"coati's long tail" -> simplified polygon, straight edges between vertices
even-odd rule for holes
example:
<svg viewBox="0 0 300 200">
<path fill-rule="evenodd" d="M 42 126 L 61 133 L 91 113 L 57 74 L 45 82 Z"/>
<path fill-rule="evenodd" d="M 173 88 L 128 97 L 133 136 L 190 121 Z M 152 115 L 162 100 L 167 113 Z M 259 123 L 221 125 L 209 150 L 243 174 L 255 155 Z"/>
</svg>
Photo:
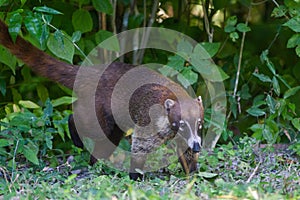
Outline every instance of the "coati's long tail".
<svg viewBox="0 0 300 200">
<path fill-rule="evenodd" d="M 19 36 L 17 38 L 15 44 L 12 40 L 9 34 L 7 25 L 2 21 L 0 19 L 0 44 L 7 48 L 11 53 L 21 60 L 26 64 L 33 69 L 33 71 L 42 76 L 46 77 L 63 85 L 67 87 L 72 89 L 78 69 L 80 67 L 65 63 L 54 58 L 50 56 L 44 52 L 40 50 Z"/>
</svg>

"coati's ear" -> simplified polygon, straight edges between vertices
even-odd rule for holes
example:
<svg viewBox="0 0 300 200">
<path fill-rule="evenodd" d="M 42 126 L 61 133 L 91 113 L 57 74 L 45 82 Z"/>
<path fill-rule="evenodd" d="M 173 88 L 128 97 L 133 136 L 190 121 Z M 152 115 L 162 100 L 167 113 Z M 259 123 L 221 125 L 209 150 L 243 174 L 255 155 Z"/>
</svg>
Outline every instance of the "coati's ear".
<svg viewBox="0 0 300 200">
<path fill-rule="evenodd" d="M 175 104 L 174 100 L 170 99 L 166 99 L 164 103 L 164 107 L 165 107 L 168 112 L 172 106 L 173 107 Z"/>
<path fill-rule="evenodd" d="M 199 105 L 200 109 L 200 118 L 202 122 L 204 118 L 204 110 L 202 101 L 202 97 L 200 96 L 198 96 L 197 99 L 196 99 Z"/>
<path fill-rule="evenodd" d="M 201 105 L 202 105 L 202 98 L 203 97 L 199 96 L 197 98 L 198 103 Z"/>
</svg>

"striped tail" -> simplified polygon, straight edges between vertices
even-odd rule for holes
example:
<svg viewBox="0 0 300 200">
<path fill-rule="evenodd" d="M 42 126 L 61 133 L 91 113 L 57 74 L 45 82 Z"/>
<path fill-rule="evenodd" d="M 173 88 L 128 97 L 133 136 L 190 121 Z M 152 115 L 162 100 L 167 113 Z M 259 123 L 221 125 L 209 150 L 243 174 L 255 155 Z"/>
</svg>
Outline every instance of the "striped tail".
<svg viewBox="0 0 300 200">
<path fill-rule="evenodd" d="M 65 63 L 54 58 L 37 48 L 19 36 L 17 37 L 16 42 L 13 42 L 9 34 L 7 25 L 2 21 L 0 19 L 0 44 L 7 48 L 11 53 L 21 60 L 30 67 L 31 67 L 33 71 L 42 76 L 59 83 L 67 87 L 72 89 L 73 87 L 77 72 L 79 67 L 77 66 Z"/>
</svg>

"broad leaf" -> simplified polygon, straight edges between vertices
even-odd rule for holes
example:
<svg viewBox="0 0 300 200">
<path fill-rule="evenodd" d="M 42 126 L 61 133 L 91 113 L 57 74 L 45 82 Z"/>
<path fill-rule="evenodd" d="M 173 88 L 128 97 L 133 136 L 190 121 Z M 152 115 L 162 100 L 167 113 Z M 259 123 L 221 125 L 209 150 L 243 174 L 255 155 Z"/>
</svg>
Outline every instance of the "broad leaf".
<svg viewBox="0 0 300 200">
<path fill-rule="evenodd" d="M 97 11 L 105 13 L 111 15 L 113 14 L 113 9 L 112 5 L 109 0 L 92 0 L 93 5 Z"/>
<path fill-rule="evenodd" d="M 291 88 L 284 93 L 284 99 L 290 98 L 289 97 L 294 95 L 295 94 L 300 90 L 300 86 L 296 86 L 296 87 Z"/>
<path fill-rule="evenodd" d="M 40 106 L 33 102 L 28 100 L 22 100 L 18 102 L 20 103 L 19 104 L 25 108 L 35 109 L 40 108 Z"/>
<path fill-rule="evenodd" d="M 247 32 L 251 31 L 250 27 L 249 27 L 244 23 L 240 23 L 238 24 L 237 25 L 237 30 L 240 32 Z"/>
<path fill-rule="evenodd" d="M 25 145 L 23 151 L 23 155 L 24 153 L 25 158 L 34 164 L 37 165 L 39 164 L 39 161 L 37 156 L 37 152 L 30 148 L 29 146 Z"/>
<path fill-rule="evenodd" d="M 75 49 L 71 41 L 66 38 L 67 36 L 62 37 L 58 37 L 57 38 L 58 34 L 54 35 L 55 34 L 50 34 L 49 39 L 48 37 L 47 45 L 50 51 L 56 56 L 63 59 L 69 61 L 67 62 L 72 63 Z"/>
<path fill-rule="evenodd" d="M 93 23 L 92 18 L 90 14 L 87 10 L 80 9 L 76 11 L 75 11 L 72 16 L 72 22 L 73 26 L 76 31 L 80 31 L 82 33 L 89 32 L 91 31 L 93 27 Z"/>
<path fill-rule="evenodd" d="M 39 12 L 50 14 L 55 15 L 60 15 L 64 14 L 52 8 L 50 8 L 46 6 L 41 6 L 43 7 L 34 7 L 33 10 Z"/>
<path fill-rule="evenodd" d="M 0 47 L 0 62 L 8 66 L 13 72 L 14 75 L 15 73 L 16 65 L 17 61 L 15 57 L 5 48 L 1 46 Z"/>
<path fill-rule="evenodd" d="M 62 105 L 69 105 L 76 101 L 77 99 L 75 97 L 71 97 L 65 96 L 63 97 L 61 97 L 57 99 L 53 100 L 52 101 L 52 106 L 55 107 Z"/>
<path fill-rule="evenodd" d="M 300 19 L 295 17 L 293 18 L 292 18 L 284 24 L 283 25 L 283 26 L 287 26 L 288 27 L 295 32 L 298 32 L 299 34 L 300 30 Z"/>
<path fill-rule="evenodd" d="M 289 39 L 287 44 L 287 48 L 293 48 L 299 45 L 300 43 L 300 34 L 295 34 L 290 38 Z"/>
<path fill-rule="evenodd" d="M 246 110 L 247 112 L 248 113 L 252 116 L 257 117 L 262 116 L 266 114 L 265 111 L 259 108 L 255 107 L 252 107 Z"/>
<path fill-rule="evenodd" d="M 20 32 L 21 28 L 22 20 L 23 19 L 20 13 L 17 12 L 15 13 L 14 14 L 10 16 L 8 27 L 9 27 L 9 32 L 14 42 L 15 42 L 17 37 Z"/>
<path fill-rule="evenodd" d="M 263 82 L 272 82 L 271 78 L 268 76 L 263 74 L 253 73 L 253 75 Z"/>
<path fill-rule="evenodd" d="M 299 131 L 300 131 L 300 118 L 294 118 L 292 121 L 293 126 Z"/>
<path fill-rule="evenodd" d="M 272 80 L 273 87 L 275 92 L 279 97 L 280 94 L 280 88 L 277 78 L 274 76 Z"/>
</svg>

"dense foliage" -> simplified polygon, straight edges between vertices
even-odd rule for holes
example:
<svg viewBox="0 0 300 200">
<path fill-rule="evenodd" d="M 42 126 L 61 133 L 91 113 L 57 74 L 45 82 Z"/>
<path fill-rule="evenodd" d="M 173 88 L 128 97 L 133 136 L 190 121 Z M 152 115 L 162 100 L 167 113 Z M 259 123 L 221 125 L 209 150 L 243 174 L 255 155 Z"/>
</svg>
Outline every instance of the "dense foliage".
<svg viewBox="0 0 300 200">
<path fill-rule="evenodd" d="M 250 136 L 249 140 L 272 145 L 278 143 L 290 144 L 288 148 L 300 156 L 300 117 L 300 108 L 297 104 L 300 92 L 300 4 L 298 0 L 263 1 L 237 0 L 205 0 L 191 1 L 169 0 L 157 1 L 101 0 L 41 1 L 22 0 L 18 1 L 0 0 L 0 16 L 8 25 L 11 36 L 15 40 L 17 35 L 21 35 L 39 48 L 55 57 L 69 63 L 80 64 L 91 50 L 101 42 L 119 32 L 145 26 L 162 27 L 178 31 L 189 36 L 201 44 L 218 67 L 222 75 L 222 80 L 225 86 L 228 105 L 225 124 L 219 143 L 244 144 L 239 142 L 241 137 Z M 11 172 L 11 179 L 15 178 L 14 172 L 20 170 L 24 165 L 42 168 L 48 165 L 55 167 L 62 162 L 67 162 L 69 154 L 73 155 L 79 160 L 80 151 L 71 144 L 67 128 L 67 118 L 71 111 L 71 105 L 76 99 L 72 98 L 72 91 L 58 84 L 54 84 L 45 78 L 37 76 L 26 66 L 9 53 L 4 47 L 0 46 L 0 177 L 7 171 Z M 122 61 L 135 64 L 146 63 L 159 63 L 167 65 L 160 69 L 163 74 L 176 77 L 184 86 L 191 84 L 196 93 L 209 99 L 205 81 L 198 72 L 197 67 L 181 57 L 165 51 L 154 49 L 148 49 L 140 53 L 132 52 L 119 59 Z M 200 158 L 201 171 L 213 172 L 206 164 L 218 166 L 218 163 L 229 159 L 220 156 Z M 189 44 L 184 41 L 176 47 L 178 52 L 183 52 L 191 59 L 197 57 L 197 48 L 190 49 Z M 206 122 L 209 123 L 209 102 L 206 102 Z M 128 185 L 130 196 L 142 191 L 135 191 Z M 170 67 L 180 73 L 171 74 Z M 209 190 L 210 195 L 220 194 Z M 284 193 L 293 189 L 279 191 Z M 227 177 L 232 175 L 221 172 Z M 215 182 L 222 185 L 226 183 Z M 106 178 L 100 178 L 105 182 Z M 213 160 L 203 161 L 210 158 Z"/>
</svg>

